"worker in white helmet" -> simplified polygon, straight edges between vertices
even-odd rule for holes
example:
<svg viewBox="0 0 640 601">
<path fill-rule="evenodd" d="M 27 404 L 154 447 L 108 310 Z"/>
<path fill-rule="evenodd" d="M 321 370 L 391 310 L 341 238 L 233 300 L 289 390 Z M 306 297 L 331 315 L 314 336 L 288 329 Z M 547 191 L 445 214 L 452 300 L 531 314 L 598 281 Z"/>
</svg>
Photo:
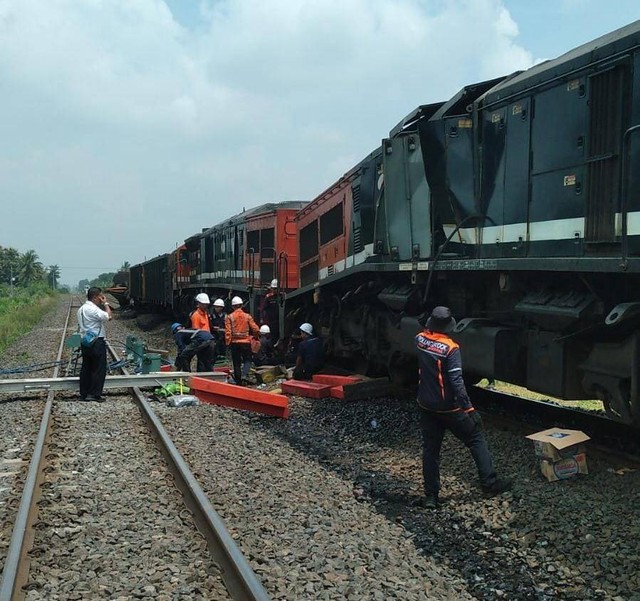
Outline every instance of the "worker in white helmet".
<svg viewBox="0 0 640 601">
<path fill-rule="evenodd" d="M 227 315 L 225 311 L 225 303 L 222 298 L 218 298 L 213 303 L 213 311 L 210 315 L 211 330 L 216 340 L 216 354 L 218 358 L 226 356 L 225 331 L 225 323 Z"/>
<path fill-rule="evenodd" d="M 243 301 L 240 297 L 236 296 L 231 300 L 232 312 L 226 317 L 225 324 L 225 343 L 230 348 L 233 367 L 233 377 L 237 385 L 242 385 L 248 376 L 251 365 L 252 352 L 251 345 L 252 338 L 258 339 L 259 333 L 259 328 L 251 316 L 247 313 L 243 311 Z"/>
<path fill-rule="evenodd" d="M 278 294 L 279 293 L 278 280 L 273 278 L 268 289 L 261 300 L 259 310 L 260 323 L 269 326 L 271 335 L 273 340 L 277 340 L 279 336 Z"/>
<path fill-rule="evenodd" d="M 196 330 L 204 330 L 211 333 L 209 314 L 210 301 L 209 296 L 205 293 L 199 293 L 195 298 L 197 307 L 190 315 L 190 321 L 191 329 Z"/>
<path fill-rule="evenodd" d="M 278 363 L 275 356 L 275 351 L 271 337 L 270 327 L 266 324 L 261 326 L 259 330 L 260 336 L 260 348 L 257 352 L 253 354 L 253 361 L 256 366 L 260 366 L 277 365 Z"/>
<path fill-rule="evenodd" d="M 322 340 L 314 334 L 313 326 L 310 323 L 306 322 L 299 327 L 300 333 L 302 339 L 298 346 L 296 364 L 293 373 L 293 378 L 297 380 L 310 380 L 314 374 L 321 370 L 324 364 L 324 350 Z"/>
</svg>

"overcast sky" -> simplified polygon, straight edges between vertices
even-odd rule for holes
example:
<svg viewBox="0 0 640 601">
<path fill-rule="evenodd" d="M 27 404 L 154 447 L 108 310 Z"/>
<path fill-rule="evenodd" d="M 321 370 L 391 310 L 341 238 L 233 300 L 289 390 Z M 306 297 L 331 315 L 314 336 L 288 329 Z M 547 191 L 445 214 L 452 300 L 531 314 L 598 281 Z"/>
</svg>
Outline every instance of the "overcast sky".
<svg viewBox="0 0 640 601">
<path fill-rule="evenodd" d="M 45 266 L 59 264 L 63 283 L 76 285 L 79 280 L 117 269 L 125 260 L 134 264 L 172 250 L 189 236 L 242 210 L 266 202 L 311 199 L 372 150 L 400 119 L 418 105 L 447 99 L 464 84 L 506 74 L 559 54 L 640 18 L 639 0 L 99 0 L 0 0 L 0 245 L 36 251 Z"/>
</svg>

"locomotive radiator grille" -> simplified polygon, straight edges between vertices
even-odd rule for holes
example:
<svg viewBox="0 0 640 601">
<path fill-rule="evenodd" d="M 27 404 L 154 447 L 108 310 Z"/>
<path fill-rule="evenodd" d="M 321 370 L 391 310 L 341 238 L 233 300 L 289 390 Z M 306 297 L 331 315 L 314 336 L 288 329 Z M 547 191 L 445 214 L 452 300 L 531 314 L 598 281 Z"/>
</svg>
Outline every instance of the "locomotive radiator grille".
<svg viewBox="0 0 640 601">
<path fill-rule="evenodd" d="M 624 82 L 626 71 L 625 67 L 619 66 L 593 76 L 590 80 L 590 119 L 587 167 L 587 189 L 588 195 L 585 211 L 585 238 L 587 242 L 613 242 L 615 238 L 615 212 L 619 190 L 619 178 L 620 160 L 619 151 L 624 101 Z"/>
</svg>

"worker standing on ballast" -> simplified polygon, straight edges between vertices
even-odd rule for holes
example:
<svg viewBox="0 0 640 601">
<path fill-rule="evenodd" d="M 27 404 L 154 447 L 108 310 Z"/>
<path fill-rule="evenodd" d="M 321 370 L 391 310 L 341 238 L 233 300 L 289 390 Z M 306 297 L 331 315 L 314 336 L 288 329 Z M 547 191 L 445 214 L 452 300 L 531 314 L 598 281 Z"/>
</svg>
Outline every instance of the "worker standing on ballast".
<svg viewBox="0 0 640 601">
<path fill-rule="evenodd" d="M 240 297 L 236 296 L 232 300 L 232 312 L 226 317 L 225 324 L 225 344 L 230 348 L 233 367 L 233 372 L 234 380 L 237 385 L 242 385 L 248 376 L 251 365 L 252 354 L 251 345 L 251 337 L 257 338 L 259 334 L 259 329 L 253 318 L 243 310 L 243 302 Z"/>
<path fill-rule="evenodd" d="M 509 480 L 497 477 L 484 434 L 480 416 L 471 404 L 462 375 L 462 366 L 459 346 L 449 335 L 457 324 L 448 307 L 439 306 L 434 308 L 423 330 L 416 337 L 419 366 L 419 386 L 417 402 L 420 408 L 421 426 L 423 437 L 423 470 L 425 497 L 422 504 L 426 508 L 436 509 L 439 502 L 440 480 L 439 466 L 442 441 L 446 430 L 450 430 L 469 450 L 476 464 L 482 489 L 486 494 L 499 494 L 512 488 Z"/>
<path fill-rule="evenodd" d="M 205 293 L 199 293 L 195 298 L 198 307 L 190 314 L 190 321 L 191 329 L 196 330 L 204 330 L 211 333 L 211 328 L 209 314 L 210 301 L 209 296 Z"/>
<path fill-rule="evenodd" d="M 267 291 L 261 301 L 259 311 L 260 324 L 269 326 L 272 339 L 275 343 L 279 338 L 278 285 L 278 280 L 273 278 Z"/>
<path fill-rule="evenodd" d="M 214 336 L 216 340 L 216 356 L 224 358 L 226 353 L 225 336 L 225 320 L 226 322 L 225 301 L 221 298 L 217 298 L 213 304 L 213 311 L 210 315 L 210 322 L 211 332 Z"/>
</svg>

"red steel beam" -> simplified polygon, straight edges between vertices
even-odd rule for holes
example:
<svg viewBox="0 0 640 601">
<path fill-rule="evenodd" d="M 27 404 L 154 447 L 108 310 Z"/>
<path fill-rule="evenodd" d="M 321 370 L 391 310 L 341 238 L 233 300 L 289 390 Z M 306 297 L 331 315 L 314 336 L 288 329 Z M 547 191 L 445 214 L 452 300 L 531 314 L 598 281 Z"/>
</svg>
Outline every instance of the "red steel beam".
<svg viewBox="0 0 640 601">
<path fill-rule="evenodd" d="M 281 394 L 274 394 L 258 390 L 204 379 L 193 375 L 189 380 L 190 392 L 204 403 L 219 405 L 239 409 L 247 410 L 283 418 L 287 418 L 289 413 L 288 406 L 288 397 Z"/>
</svg>

